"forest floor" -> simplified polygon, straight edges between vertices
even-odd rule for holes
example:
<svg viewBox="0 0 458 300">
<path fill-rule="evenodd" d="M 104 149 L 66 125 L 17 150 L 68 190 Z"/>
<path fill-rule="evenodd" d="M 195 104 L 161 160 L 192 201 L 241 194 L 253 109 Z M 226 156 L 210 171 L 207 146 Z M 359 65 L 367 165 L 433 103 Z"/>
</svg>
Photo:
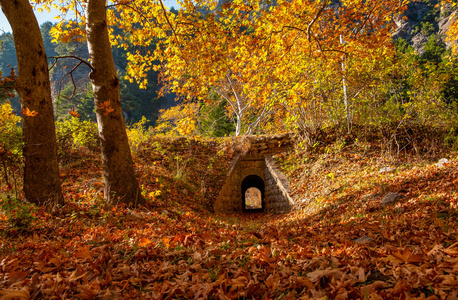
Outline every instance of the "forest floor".
<svg viewBox="0 0 458 300">
<path fill-rule="evenodd" d="M 61 174 L 66 204 L 57 208 L 36 208 L 29 214 L 28 205 L 0 213 L 0 299 L 299 299 L 458 299 L 458 157 L 456 153 L 429 154 L 429 159 L 416 155 L 382 153 L 376 145 L 355 141 L 351 143 L 335 142 L 306 151 L 296 149 L 275 156 L 278 165 L 290 179 L 292 194 L 299 206 L 289 214 L 275 215 L 262 213 L 242 214 L 214 214 L 210 207 L 218 194 L 235 153 L 230 142 L 222 140 L 164 139 L 156 138 L 133 151 L 137 172 L 147 203 L 145 207 L 131 210 L 121 206 L 113 207 L 103 203 L 100 155 L 84 149 L 73 150 L 61 158 Z M 399 193 L 402 197 L 387 205 L 382 205 L 383 197 L 390 192 Z M 4 202 L 16 192 L 2 185 L 0 192 Z M 438 165 L 438 160 L 444 157 L 449 161 Z"/>
</svg>

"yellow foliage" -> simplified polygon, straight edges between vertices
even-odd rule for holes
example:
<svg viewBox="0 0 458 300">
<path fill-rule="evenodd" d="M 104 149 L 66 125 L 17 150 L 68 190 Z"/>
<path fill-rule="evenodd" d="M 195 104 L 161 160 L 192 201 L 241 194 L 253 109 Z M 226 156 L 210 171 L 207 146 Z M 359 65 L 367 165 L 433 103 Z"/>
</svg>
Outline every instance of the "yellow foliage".
<svg viewBox="0 0 458 300">
<path fill-rule="evenodd" d="M 447 41 L 450 42 L 451 46 L 452 52 L 454 55 L 458 55 L 458 42 L 457 44 L 458 38 L 458 15 L 456 9 L 458 8 L 458 4 L 456 1 L 450 0 L 442 0 L 440 4 L 442 8 L 447 5 L 451 6 L 455 11 L 449 16 L 449 20 L 451 20 L 450 26 L 449 29 L 446 34 L 447 34 Z"/>
<path fill-rule="evenodd" d="M 141 87 L 146 87 L 146 73 L 150 70 L 159 70 L 164 92 L 172 92 L 187 99 L 204 101 L 210 89 L 225 99 L 236 120 L 245 124 L 237 128 L 265 123 L 275 112 L 273 102 L 287 107 L 287 112 L 300 105 L 311 115 L 314 109 L 324 111 L 329 108 L 326 98 L 342 98 L 341 83 L 345 75 L 348 85 L 355 84 L 356 91 L 364 85 L 371 85 L 370 73 L 376 70 L 378 62 L 394 55 L 394 48 L 390 38 L 394 23 L 394 17 L 406 9 L 408 1 L 390 0 L 344 0 L 340 8 L 333 7 L 331 1 L 302 0 L 282 1 L 266 10 L 260 7 L 259 1 L 232 1 L 224 3 L 217 12 L 209 12 L 203 17 L 198 9 L 207 1 L 183 1 L 179 14 L 172 14 L 155 1 L 134 0 L 132 6 L 119 9 L 119 24 L 130 34 L 115 37 L 118 44 L 127 47 L 126 39 L 135 46 L 128 55 L 127 78 L 139 83 Z M 195 125 L 191 114 L 188 119 L 182 118 L 172 126 L 177 134 L 191 134 Z M 155 51 L 151 53 L 139 50 L 138 46 L 148 45 L 154 39 L 158 44 Z M 164 123 L 160 123 L 160 131 L 170 131 Z M 309 103 L 318 96 L 324 100 Z M 136 26 L 141 19 L 144 27 Z M 345 71 L 341 70 L 345 60 Z"/>
<path fill-rule="evenodd" d="M 157 122 L 158 125 L 153 129 L 156 134 L 161 134 L 174 136 L 179 135 L 183 136 L 194 135 L 197 133 L 197 116 L 199 109 L 199 105 L 195 103 L 189 103 L 187 104 L 181 104 L 170 108 L 166 110 L 161 110 L 160 112 L 161 114 L 158 119 Z"/>
<path fill-rule="evenodd" d="M 348 97 L 354 101 L 363 101 L 360 91 L 374 84 L 375 76 L 394 53 L 391 35 L 395 18 L 406 9 L 409 0 L 343 0 L 340 7 L 335 7 L 330 0 L 303 0 L 281 1 L 267 10 L 254 0 L 227 1 L 214 11 L 207 8 L 216 7 L 217 0 L 182 0 L 179 13 L 172 13 L 159 0 L 119 0 L 107 11 L 108 26 L 116 25 L 123 32 L 117 36 L 110 28 L 110 38 L 113 45 L 129 50 L 127 57 L 128 63 L 126 75 L 130 82 L 136 81 L 142 89 L 147 87 L 147 72 L 151 70 L 159 71 L 163 89 L 161 93 L 172 92 L 193 102 L 204 101 L 210 90 L 225 99 L 237 125 L 237 133 L 250 132 L 253 127 L 271 123 L 263 128 L 269 132 L 288 128 L 288 121 L 300 121 L 305 125 L 312 123 L 316 126 L 326 125 L 321 120 L 342 118 L 342 114 L 351 115 L 343 108 L 343 99 Z M 84 40 L 84 13 L 74 0 L 60 0 L 54 3 L 62 12 L 63 18 L 52 31 L 53 39 L 62 41 Z M 196 113 L 191 109 L 181 106 L 162 113 L 155 132 L 178 135 L 193 135 L 197 129 Z M 76 14 L 78 21 L 63 22 L 68 11 Z M 457 31 L 455 26 L 449 32 L 449 36 L 456 39 Z M 34 0 L 49 7 L 51 0 Z M 102 108 L 107 115 L 111 110 L 110 105 Z M 146 50 L 152 43 L 156 43 L 155 50 Z M 347 91 L 342 91 L 343 81 L 348 87 Z M 206 15 L 201 13 L 206 5 Z"/>
<path fill-rule="evenodd" d="M 186 136 L 190 135 L 196 131 L 196 121 L 192 115 L 191 116 L 187 116 L 184 118 L 178 121 L 178 123 L 176 127 L 177 132 L 181 135 Z"/>
<path fill-rule="evenodd" d="M 83 21 L 77 22 L 70 20 L 66 20 L 62 19 L 60 22 L 53 26 L 53 27 L 50 31 L 50 33 L 53 38 L 52 42 L 57 43 L 67 43 L 73 41 L 80 42 L 84 42 L 86 37 L 85 30 L 84 31 L 85 26 Z"/>
<path fill-rule="evenodd" d="M 74 148 L 80 147 L 84 146 L 90 149 L 96 149 L 99 145 L 97 124 L 92 122 L 88 120 L 81 120 L 75 115 L 73 110 L 73 115 L 70 111 L 71 118 L 56 122 L 56 134 L 58 142 L 59 151 L 65 151 L 69 149 L 65 148 L 68 146 Z"/>
<path fill-rule="evenodd" d="M 447 32 L 447 41 L 449 41 L 451 43 L 452 47 L 452 51 L 454 55 L 458 55 L 458 42 L 457 44 L 458 38 L 458 16 L 456 12 L 454 12 L 450 17 L 453 21 L 448 31 Z"/>
<path fill-rule="evenodd" d="M 0 149 L 4 149 L 13 153 L 20 155 L 21 151 L 21 129 L 18 125 L 21 119 L 20 117 L 14 114 L 13 110 L 9 101 L 7 101 L 0 105 Z"/>
<path fill-rule="evenodd" d="M 135 152 L 140 148 L 141 144 L 146 142 L 150 139 L 151 135 L 151 128 L 146 129 L 145 126 L 148 121 L 144 115 L 141 120 L 138 122 L 130 126 L 128 126 L 126 130 L 127 132 L 129 143 L 132 151 Z"/>
<path fill-rule="evenodd" d="M 9 101 L 6 101 L 6 102 L 0 105 L 0 130 L 2 133 L 2 135 L 6 135 L 10 134 L 15 131 L 18 123 L 20 122 L 21 118 L 18 116 L 14 114 L 13 110 Z"/>
</svg>

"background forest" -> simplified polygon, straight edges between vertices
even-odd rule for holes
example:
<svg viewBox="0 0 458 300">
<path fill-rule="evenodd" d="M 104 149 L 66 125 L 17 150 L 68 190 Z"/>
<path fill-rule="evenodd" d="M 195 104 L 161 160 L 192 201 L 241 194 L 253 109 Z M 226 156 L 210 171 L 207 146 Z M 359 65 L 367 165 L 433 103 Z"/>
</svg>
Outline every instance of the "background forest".
<svg viewBox="0 0 458 300">
<path fill-rule="evenodd" d="M 112 52 L 121 82 L 120 88 L 123 113 L 126 124 L 134 124 L 146 118 L 142 123 L 145 128 L 156 124 L 156 132 L 176 134 L 190 133 L 206 136 L 223 136 L 232 134 L 238 119 L 247 118 L 243 123 L 244 132 L 251 132 L 249 124 L 260 122 L 257 133 L 263 133 L 298 130 L 304 134 L 307 139 L 321 128 L 349 125 L 374 127 L 381 132 L 388 131 L 407 121 L 403 126 L 417 125 L 446 126 L 453 131 L 458 95 L 457 87 L 458 77 L 456 57 L 451 53 L 450 42 L 446 42 L 446 33 L 450 25 L 449 19 L 453 11 L 452 5 L 440 7 L 439 1 L 424 0 L 409 3 L 403 19 L 392 31 L 396 54 L 378 60 L 379 67 L 357 73 L 357 80 L 364 78 L 364 82 L 352 83 L 348 77 L 346 96 L 342 94 L 342 83 L 330 81 L 331 73 L 323 75 L 318 89 L 308 91 L 309 95 L 301 94 L 302 99 L 315 98 L 312 102 L 301 100 L 302 105 L 285 105 L 280 102 L 269 104 L 275 113 L 282 116 L 278 121 L 257 112 L 240 117 L 233 113 L 226 98 L 222 94 L 209 89 L 201 102 L 184 100 L 195 95 L 193 89 L 187 89 L 182 93 L 168 86 L 169 79 L 160 83 L 158 73 L 150 68 L 143 76 L 148 83 L 140 88 L 129 76 L 128 57 L 133 52 L 126 46 L 113 46 Z M 83 65 L 69 73 L 79 61 L 72 58 L 58 60 L 51 70 L 52 91 L 57 121 L 69 118 L 68 111 L 77 111 L 81 120 L 95 121 L 92 92 L 89 81 L 89 68 Z M 88 59 L 87 44 L 74 41 L 63 43 L 51 36 L 52 23 L 46 22 L 40 26 L 48 57 L 71 55 Z M 1 34 L 0 69 L 5 76 L 17 65 L 14 44 L 9 33 Z M 325 99 L 351 97 L 351 111 L 343 112 L 342 108 Z M 143 52 L 153 51 L 157 46 L 152 39 L 147 47 L 141 46 Z M 19 98 L 12 98 L 11 102 L 15 112 L 19 114 Z M 185 128 L 184 124 L 195 124 L 190 128 L 180 129 L 179 123 Z M 345 114 L 351 114 L 351 120 L 343 121 Z M 117 28 L 115 34 L 121 33 L 123 29 Z M 129 47 L 136 48 L 134 40 Z M 9 98 L 4 94 L 2 102 Z M 172 14 L 178 14 L 177 10 L 172 10 Z M 54 60 L 49 59 L 50 67 Z M 175 105 L 170 111 L 164 111 Z M 157 118 L 162 114 L 158 123 Z"/>
</svg>

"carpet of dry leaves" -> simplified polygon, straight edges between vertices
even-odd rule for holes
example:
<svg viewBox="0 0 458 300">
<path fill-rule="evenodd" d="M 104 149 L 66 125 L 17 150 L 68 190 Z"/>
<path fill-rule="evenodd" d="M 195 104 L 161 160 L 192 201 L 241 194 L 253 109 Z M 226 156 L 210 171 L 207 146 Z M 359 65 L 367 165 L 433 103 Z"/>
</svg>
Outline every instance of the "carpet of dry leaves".
<svg viewBox="0 0 458 300">
<path fill-rule="evenodd" d="M 217 195 L 234 154 L 226 142 L 185 139 L 170 140 L 157 138 L 143 146 L 135 155 L 138 176 L 149 205 L 135 210 L 104 205 L 101 193 L 102 183 L 99 154 L 82 149 L 75 152 L 68 161 L 63 162 L 61 170 L 66 206 L 58 208 L 39 208 L 31 225 L 25 229 L 12 227 L 4 213 L 0 214 L 0 299 L 458 299 L 458 156 L 448 153 L 449 162 L 440 166 L 436 165 L 438 157 L 428 160 L 401 155 L 395 157 L 381 156 L 380 152 L 354 147 L 350 149 L 327 148 L 319 153 L 293 151 L 277 155 L 277 161 L 291 181 L 292 193 L 298 204 L 297 210 L 285 215 L 255 214 L 214 214 L 208 209 Z M 396 192 L 405 196 L 394 203 L 382 207 L 381 200 L 387 192 Z M 388 166 L 390 171 L 381 173 L 380 168 Z M 1 194 L 12 193 L 2 186 Z"/>
</svg>

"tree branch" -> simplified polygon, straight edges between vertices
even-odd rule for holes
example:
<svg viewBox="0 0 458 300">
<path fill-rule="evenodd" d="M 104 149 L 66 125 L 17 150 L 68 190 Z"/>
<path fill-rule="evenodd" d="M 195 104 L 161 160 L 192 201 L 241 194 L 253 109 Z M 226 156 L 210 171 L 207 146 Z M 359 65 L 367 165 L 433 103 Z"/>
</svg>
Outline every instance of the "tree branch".
<svg viewBox="0 0 458 300">
<path fill-rule="evenodd" d="M 83 63 L 89 67 L 90 67 L 93 72 L 95 72 L 96 71 L 94 67 L 88 62 L 77 56 L 71 55 L 66 55 L 64 56 L 51 56 L 47 58 L 50 59 L 54 59 L 54 63 L 53 64 L 49 69 L 50 70 L 54 67 L 59 59 L 72 58 L 80 61 L 80 63 L 78 65 L 78 66 L 82 64 Z"/>
<path fill-rule="evenodd" d="M 178 41 L 176 37 L 177 35 L 175 28 L 174 29 L 167 15 L 167 12 L 162 1 L 163 0 L 159 0 L 163 13 L 164 17 L 165 17 L 166 21 L 168 24 L 174 35 L 175 42 L 178 44 Z"/>
<path fill-rule="evenodd" d="M 321 8 L 320 9 L 315 16 L 308 25 L 307 28 L 307 37 L 310 43 L 312 33 L 311 28 L 312 30 L 312 27 L 316 22 L 323 12 L 327 6 L 328 5 L 327 2 L 329 1 L 325 0 L 325 2 Z"/>
<path fill-rule="evenodd" d="M 121 5 L 131 9 L 132 10 L 141 16 L 141 21 L 144 26 L 145 23 L 151 23 L 147 20 L 150 20 L 144 15 L 142 11 L 137 8 L 132 6 L 127 3 L 119 3 L 115 4 L 106 6 L 106 8 L 110 8 L 114 7 L 121 6 Z M 159 24 L 157 18 L 158 17 L 153 17 L 155 26 L 159 26 Z"/>
<path fill-rule="evenodd" d="M 52 56 L 47 58 L 50 59 L 54 59 L 53 65 L 48 69 L 50 70 L 56 65 L 58 60 L 60 59 L 71 58 L 75 59 L 79 61 L 72 69 L 72 70 L 68 72 L 60 79 L 59 84 L 59 90 L 57 100 L 57 106 L 59 101 L 62 89 L 62 84 L 64 79 L 69 75 L 70 75 L 71 81 L 73 85 L 73 90 L 70 99 L 72 99 L 75 95 L 77 87 L 74 79 L 73 72 L 77 70 L 77 68 L 83 64 L 87 65 L 94 73 L 96 71 L 94 67 L 88 62 L 79 57 L 72 55 L 67 55 L 63 56 Z"/>
<path fill-rule="evenodd" d="M 59 82 L 59 86 L 58 101 L 60 98 L 60 92 L 61 94 L 63 80 L 64 80 L 66 76 L 70 75 L 73 86 L 74 87 L 71 95 L 70 98 L 71 99 L 73 98 L 76 92 L 77 87 L 76 86 L 76 82 L 75 84 L 73 73 L 83 62 L 81 60 L 79 63 L 72 68 L 72 70 L 64 75 Z"/>
</svg>

